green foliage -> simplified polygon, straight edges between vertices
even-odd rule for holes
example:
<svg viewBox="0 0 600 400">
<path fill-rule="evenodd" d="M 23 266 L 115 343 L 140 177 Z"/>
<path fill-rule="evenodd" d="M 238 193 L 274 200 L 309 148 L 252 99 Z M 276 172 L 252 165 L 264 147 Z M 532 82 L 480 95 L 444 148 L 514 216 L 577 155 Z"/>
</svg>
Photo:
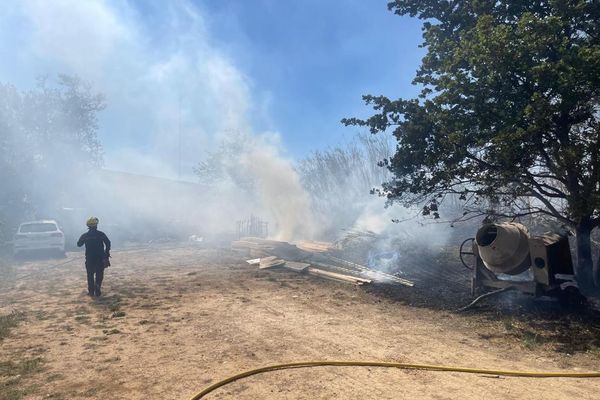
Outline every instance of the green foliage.
<svg viewBox="0 0 600 400">
<path fill-rule="evenodd" d="M 571 225 L 591 229 L 600 224 L 600 159 L 596 156 L 600 148 L 599 106 L 600 84 L 600 4 L 587 1 L 494 1 L 474 0 L 459 2 L 425 0 L 396 0 L 387 5 L 395 14 L 416 16 L 424 20 L 423 30 L 424 46 L 428 51 L 414 81 L 423 87 L 420 98 L 391 100 L 383 96 L 364 95 L 365 102 L 373 107 L 377 114 L 365 120 L 353 118 L 342 120 L 347 125 L 368 126 L 373 134 L 391 128 L 400 146 L 388 166 L 394 177 L 384 185 L 381 193 L 391 201 L 414 202 L 429 199 L 435 204 L 447 194 L 456 194 L 472 205 L 492 205 L 497 213 L 515 216 L 533 213 L 549 215 Z"/>
</svg>

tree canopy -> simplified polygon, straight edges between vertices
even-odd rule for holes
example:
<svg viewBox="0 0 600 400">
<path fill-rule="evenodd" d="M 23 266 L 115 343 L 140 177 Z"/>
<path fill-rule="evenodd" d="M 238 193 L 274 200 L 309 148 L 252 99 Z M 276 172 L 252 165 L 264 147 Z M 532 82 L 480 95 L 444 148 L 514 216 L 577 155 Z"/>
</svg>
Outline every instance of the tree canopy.
<svg viewBox="0 0 600 400">
<path fill-rule="evenodd" d="M 98 120 L 97 115 L 105 106 L 104 96 L 94 93 L 89 85 L 74 76 L 60 75 L 55 81 L 44 77 L 39 79 L 35 89 L 22 91 L 12 85 L 0 83 L 0 181 L 2 188 L 0 195 L 0 221 L 5 222 L 4 229 L 8 229 L 22 218 L 33 217 L 42 204 L 49 205 L 71 186 L 75 178 L 86 172 L 91 167 L 98 167 L 102 161 L 101 147 L 97 137 Z"/>
<path fill-rule="evenodd" d="M 423 20 L 423 46 L 428 50 L 413 82 L 423 87 L 417 99 L 390 99 L 384 96 L 367 95 L 362 98 L 377 112 L 366 120 L 350 118 L 341 121 L 347 125 L 367 126 L 373 134 L 391 129 L 398 142 L 396 154 L 383 162 L 395 176 L 383 185 L 380 193 L 392 201 L 431 201 L 434 205 L 447 194 L 456 194 L 471 204 L 487 199 L 497 206 L 496 212 L 517 215 L 532 213 L 549 215 L 577 229 L 581 262 L 590 265 L 589 232 L 600 224 L 600 109 L 600 2 L 573 0 L 499 1 L 479 0 L 453 1 L 421 0 L 397 0 L 389 3 L 387 8 L 399 15 L 409 15 Z M 527 199 L 526 208 L 519 207 L 519 199 Z"/>
</svg>

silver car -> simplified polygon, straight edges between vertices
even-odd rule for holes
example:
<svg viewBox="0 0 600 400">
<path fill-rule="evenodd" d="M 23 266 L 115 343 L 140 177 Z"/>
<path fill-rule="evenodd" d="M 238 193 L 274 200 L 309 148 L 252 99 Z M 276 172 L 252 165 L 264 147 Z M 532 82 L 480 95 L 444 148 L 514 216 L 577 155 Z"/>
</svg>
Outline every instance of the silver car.
<svg viewBox="0 0 600 400">
<path fill-rule="evenodd" d="M 15 257 L 27 251 L 46 250 L 55 250 L 61 254 L 65 253 L 65 239 L 64 234 L 60 229 L 56 221 L 52 220 L 41 220 L 23 223 L 19 226 L 18 230 L 14 237 L 13 244 L 13 253 Z"/>
</svg>

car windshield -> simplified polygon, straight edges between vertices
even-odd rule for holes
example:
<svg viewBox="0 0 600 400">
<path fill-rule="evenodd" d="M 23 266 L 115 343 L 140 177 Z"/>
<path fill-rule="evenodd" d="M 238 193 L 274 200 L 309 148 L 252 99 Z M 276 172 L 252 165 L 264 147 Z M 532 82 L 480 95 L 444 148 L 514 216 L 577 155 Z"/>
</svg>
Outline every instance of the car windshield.
<svg viewBox="0 0 600 400">
<path fill-rule="evenodd" d="M 21 226 L 20 231 L 22 233 L 30 233 L 51 232 L 56 231 L 58 230 L 56 224 L 52 223 L 32 223 L 30 224 L 25 224 Z"/>
</svg>

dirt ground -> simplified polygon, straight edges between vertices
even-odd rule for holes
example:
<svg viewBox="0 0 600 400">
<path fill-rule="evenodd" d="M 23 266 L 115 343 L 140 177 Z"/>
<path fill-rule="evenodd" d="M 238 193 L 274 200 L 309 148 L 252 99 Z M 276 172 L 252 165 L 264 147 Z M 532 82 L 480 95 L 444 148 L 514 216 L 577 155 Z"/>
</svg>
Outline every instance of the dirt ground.
<svg viewBox="0 0 600 400">
<path fill-rule="evenodd" d="M 207 385 L 244 370 L 276 363 L 313 360 L 347 360 L 407 362 L 518 370 L 565 371 L 600 370 L 599 325 L 591 314 L 560 318 L 528 311 L 515 314 L 494 312 L 492 308 L 461 314 L 431 306 L 415 297 L 428 288 L 390 287 L 358 287 L 285 271 L 260 271 L 246 264 L 243 257 L 223 248 L 167 247 L 113 251 L 112 267 L 106 271 L 103 298 L 93 300 L 86 295 L 85 273 L 81 253 L 69 253 L 66 259 L 26 261 L 6 270 L 0 283 L 0 312 L 5 326 L 0 335 L 0 399 L 188 399 Z M 256 376 L 229 385 L 206 397 L 215 399 L 599 399 L 600 379 L 519 378 L 374 368 L 322 367 L 274 372 Z M 444 295 L 429 292 L 433 298 Z"/>
</svg>

